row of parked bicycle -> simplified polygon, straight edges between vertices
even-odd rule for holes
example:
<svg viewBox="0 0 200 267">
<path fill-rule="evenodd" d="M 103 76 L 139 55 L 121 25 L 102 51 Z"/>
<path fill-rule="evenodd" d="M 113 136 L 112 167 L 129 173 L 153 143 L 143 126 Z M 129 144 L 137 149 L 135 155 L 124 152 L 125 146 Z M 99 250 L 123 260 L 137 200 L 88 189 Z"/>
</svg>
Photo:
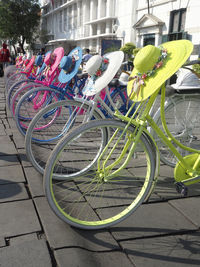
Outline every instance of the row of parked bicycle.
<svg viewBox="0 0 200 267">
<path fill-rule="evenodd" d="M 199 105 L 200 87 L 199 78 L 186 65 L 191 65 L 198 62 L 189 62 L 176 73 L 178 77 L 175 84 L 168 86 L 169 98 L 162 97 L 161 107 L 158 106 L 159 99 L 158 86 L 153 86 L 158 90 L 140 99 L 141 90 L 139 86 L 132 85 L 132 91 L 127 94 L 127 86 L 131 81 L 130 77 L 137 79 L 133 72 L 124 71 L 124 55 L 122 51 L 115 51 L 102 56 L 98 55 L 92 56 L 86 64 L 84 73 L 79 71 L 82 61 L 82 49 L 78 47 L 74 48 L 68 55 L 64 55 L 64 49 L 60 47 L 48 52 L 43 56 L 34 56 L 29 60 L 21 58 L 16 58 L 16 65 L 7 67 L 5 71 L 5 77 L 7 97 L 7 106 L 10 110 L 19 131 L 25 138 L 26 155 L 37 171 L 44 175 L 44 186 L 49 205 L 60 218 L 74 226 L 81 228 L 92 229 L 101 228 L 112 225 L 128 216 L 138 205 L 149 197 L 158 175 L 159 163 L 157 159 L 159 153 L 163 163 L 173 167 L 177 164 L 178 151 L 182 157 L 186 156 L 190 151 L 185 150 L 185 146 L 194 147 L 198 142 L 199 122 L 196 115 Z M 157 137 L 156 132 L 151 125 L 150 120 L 145 123 L 146 133 L 143 128 L 137 140 L 136 136 L 142 123 L 143 114 L 150 116 L 158 127 L 165 130 L 166 124 L 172 135 L 171 140 L 175 137 L 179 142 L 174 144 L 177 153 L 172 153 L 167 144 L 162 140 L 161 136 Z M 139 53 L 138 58 L 145 52 L 144 48 Z M 185 193 L 184 182 L 180 188 Z M 163 115 L 165 111 L 165 121 L 163 127 Z M 149 168 L 153 170 L 149 176 Z"/>
</svg>

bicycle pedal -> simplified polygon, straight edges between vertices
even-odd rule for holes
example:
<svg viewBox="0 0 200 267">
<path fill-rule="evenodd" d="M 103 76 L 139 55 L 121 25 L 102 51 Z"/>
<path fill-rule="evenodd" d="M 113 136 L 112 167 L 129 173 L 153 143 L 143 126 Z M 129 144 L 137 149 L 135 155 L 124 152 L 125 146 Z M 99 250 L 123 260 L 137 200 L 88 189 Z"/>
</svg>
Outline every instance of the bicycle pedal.
<svg viewBox="0 0 200 267">
<path fill-rule="evenodd" d="M 188 194 L 188 190 L 187 186 L 183 185 L 185 184 L 181 182 L 177 182 L 176 184 L 175 182 L 176 190 L 177 192 L 181 194 L 181 196 L 186 197 Z"/>
</svg>

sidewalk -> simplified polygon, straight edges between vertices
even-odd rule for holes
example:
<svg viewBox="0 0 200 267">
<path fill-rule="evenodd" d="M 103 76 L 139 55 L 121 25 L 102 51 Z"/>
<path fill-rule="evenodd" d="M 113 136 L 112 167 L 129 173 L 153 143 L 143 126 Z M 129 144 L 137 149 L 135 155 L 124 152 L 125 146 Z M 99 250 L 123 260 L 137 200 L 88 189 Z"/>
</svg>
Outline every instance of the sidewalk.
<svg viewBox="0 0 200 267">
<path fill-rule="evenodd" d="M 42 184 L 42 177 L 27 160 L 24 147 L 24 137 L 19 133 L 11 116 L 6 107 L 4 80 L 0 77 L 0 267 L 48 267 L 53 266 L 68 267 L 122 267 L 165 267 L 200 266 L 200 184 L 189 187 L 189 196 L 182 199 L 175 189 L 173 182 L 173 169 L 162 164 L 158 183 L 148 204 L 143 204 L 134 214 L 124 221 L 108 230 L 94 231 L 86 231 L 75 229 L 61 221 L 50 209 L 44 195 Z"/>
</svg>

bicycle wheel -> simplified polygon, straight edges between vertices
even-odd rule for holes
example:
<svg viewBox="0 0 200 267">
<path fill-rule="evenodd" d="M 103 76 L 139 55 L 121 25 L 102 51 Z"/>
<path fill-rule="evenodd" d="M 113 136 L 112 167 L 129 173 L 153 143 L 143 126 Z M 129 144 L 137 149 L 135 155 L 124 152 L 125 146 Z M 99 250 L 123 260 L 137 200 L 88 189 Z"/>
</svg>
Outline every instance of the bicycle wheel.
<svg viewBox="0 0 200 267">
<path fill-rule="evenodd" d="M 6 92 L 8 92 L 9 88 L 15 83 L 18 81 L 23 80 L 27 78 L 27 75 L 25 73 L 17 72 L 19 73 L 15 73 L 8 78 L 6 82 L 6 87 L 5 85 L 6 89 Z"/>
<path fill-rule="evenodd" d="M 7 81 L 7 79 L 12 75 L 15 73 L 16 73 L 17 69 L 15 65 L 9 65 L 9 66 L 5 68 L 4 73 L 4 77 L 6 83 Z"/>
<path fill-rule="evenodd" d="M 109 178 L 110 173 L 106 170 L 100 173 L 97 168 L 98 164 L 98 158 L 110 138 L 108 149 L 105 151 L 109 154 L 114 146 L 119 136 L 122 137 L 106 164 L 112 164 L 118 157 L 125 145 L 127 149 L 121 162 L 110 171 L 116 171 L 126 159 L 130 147 L 127 147 L 127 142 L 134 131 L 134 126 L 131 126 L 125 130 L 126 123 L 115 120 L 94 120 L 80 126 L 74 130 L 69 132 L 65 137 L 61 139 L 54 149 L 49 158 L 45 169 L 44 178 L 44 186 L 47 198 L 50 206 L 59 218 L 73 226 L 84 229 L 99 229 L 114 225 L 129 216 L 144 200 L 151 188 L 153 182 L 155 170 L 155 156 L 148 140 L 143 133 L 138 143 L 135 146 L 134 155 L 130 156 L 128 164 L 117 173 L 113 178 Z M 58 180 L 53 179 L 53 173 L 60 172 L 61 178 Z M 105 155 L 102 157 L 100 163 L 105 163 Z M 132 145 L 134 139 L 131 139 L 130 145 Z M 111 142 L 110 136 L 113 137 Z"/>
<path fill-rule="evenodd" d="M 81 102 L 73 100 L 64 100 L 53 104 L 49 105 L 40 111 L 33 119 L 30 124 L 26 133 L 25 142 L 26 153 L 28 158 L 37 171 L 43 174 L 45 166 L 49 156 L 59 139 L 60 139 L 73 127 L 80 125 L 83 121 L 87 120 L 89 116 L 93 119 L 97 119 L 102 118 L 99 112 L 95 110 L 90 114 L 91 107 L 87 104 L 82 104 Z"/>
<path fill-rule="evenodd" d="M 11 110 L 13 117 L 14 115 L 14 113 L 15 107 L 17 103 L 17 96 L 19 99 L 22 95 L 21 93 L 22 91 L 24 95 L 28 90 L 38 87 L 41 87 L 41 84 L 38 84 L 31 80 L 26 79 L 26 80 L 19 81 L 13 84 L 11 87 L 8 92 L 7 99 L 7 105 L 10 110 Z M 14 96 L 14 101 L 12 101 L 12 99 Z M 16 93 L 17 91 L 17 95 Z"/>
<path fill-rule="evenodd" d="M 171 99 L 165 107 L 165 117 L 167 126 L 169 130 L 176 139 L 181 143 L 186 146 L 193 148 L 200 149 L 200 104 L 199 106 L 200 100 L 200 96 L 196 95 L 197 96 L 191 95 L 182 95 L 171 98 Z M 157 138 L 154 133 L 154 137 L 158 145 L 160 152 L 160 158 L 163 163 L 172 167 L 176 166 L 177 159 L 174 155 L 158 137 Z M 155 115 L 154 119 L 158 126 L 163 130 L 160 114 L 160 108 Z M 186 156 L 189 152 L 180 148 L 173 141 L 173 144 L 182 156 Z"/>
<path fill-rule="evenodd" d="M 58 101 L 59 100 L 68 98 L 63 93 L 56 89 L 45 87 L 38 87 L 40 88 L 36 88 L 32 89 L 24 94 L 19 100 L 15 109 L 15 118 L 16 124 L 18 129 L 22 135 L 25 135 L 28 127 L 31 121 L 36 114 L 43 108 L 50 104 Z"/>
</svg>

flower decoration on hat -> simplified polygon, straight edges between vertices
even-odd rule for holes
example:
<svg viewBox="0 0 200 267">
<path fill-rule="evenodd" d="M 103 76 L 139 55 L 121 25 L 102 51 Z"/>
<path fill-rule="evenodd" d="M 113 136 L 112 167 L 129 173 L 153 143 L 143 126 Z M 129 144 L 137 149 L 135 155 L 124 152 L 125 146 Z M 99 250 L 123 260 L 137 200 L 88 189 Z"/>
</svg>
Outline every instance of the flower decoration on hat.
<svg viewBox="0 0 200 267">
<path fill-rule="evenodd" d="M 95 80 L 103 74 L 103 72 L 105 72 L 107 68 L 109 63 L 109 59 L 105 58 L 102 58 L 102 61 L 100 67 L 96 70 L 95 75 L 94 73 L 91 77 L 93 81 L 97 81 Z"/>
<path fill-rule="evenodd" d="M 132 90 L 130 96 L 131 96 L 134 91 L 137 95 L 138 97 L 141 87 L 145 85 L 145 80 L 154 75 L 158 69 L 162 67 L 165 59 L 167 56 L 167 49 L 166 49 L 161 46 L 160 48 L 161 54 L 158 59 L 156 63 L 154 65 L 152 69 L 153 70 L 148 70 L 147 72 L 143 73 L 136 73 L 138 74 L 132 77 L 129 77 L 129 81 L 134 80 Z"/>
</svg>

